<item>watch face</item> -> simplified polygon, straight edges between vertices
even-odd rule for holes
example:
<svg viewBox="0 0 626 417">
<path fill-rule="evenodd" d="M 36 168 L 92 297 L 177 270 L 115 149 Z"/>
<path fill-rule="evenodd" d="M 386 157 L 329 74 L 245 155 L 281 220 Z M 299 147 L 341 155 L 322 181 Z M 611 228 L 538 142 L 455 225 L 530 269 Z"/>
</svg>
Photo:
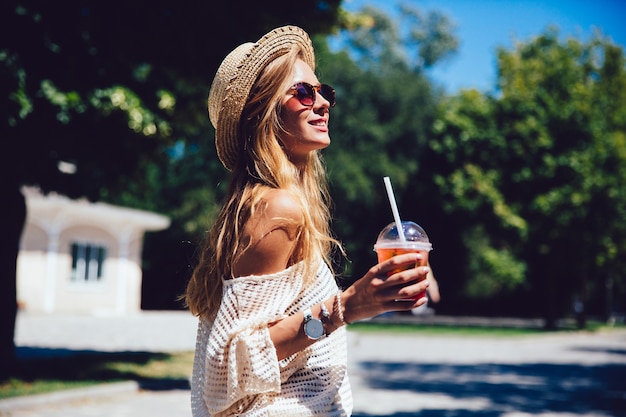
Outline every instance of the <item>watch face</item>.
<svg viewBox="0 0 626 417">
<path fill-rule="evenodd" d="M 305 332 L 307 336 L 313 339 L 318 339 L 324 335 L 324 329 L 323 324 L 320 320 L 316 319 L 309 319 L 305 324 Z"/>
</svg>

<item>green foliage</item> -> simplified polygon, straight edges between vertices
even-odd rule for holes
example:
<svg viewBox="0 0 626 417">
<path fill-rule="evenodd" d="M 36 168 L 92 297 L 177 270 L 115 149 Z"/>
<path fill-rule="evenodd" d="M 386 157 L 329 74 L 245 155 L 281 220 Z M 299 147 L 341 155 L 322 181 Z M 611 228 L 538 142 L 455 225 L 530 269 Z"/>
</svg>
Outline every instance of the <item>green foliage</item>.
<svg viewBox="0 0 626 417">
<path fill-rule="evenodd" d="M 496 297 L 503 292 L 512 290 L 524 283 L 526 271 L 526 264 L 515 257 L 510 248 L 504 247 L 496 248 L 490 236 L 485 233 L 483 227 L 477 226 L 468 230 L 464 236 L 464 244 L 470 254 L 466 272 L 469 278 L 466 284 L 466 295 L 475 298 L 487 298 Z"/>
<path fill-rule="evenodd" d="M 434 117 L 437 95 L 424 73 L 420 52 L 415 44 L 400 41 L 403 34 L 389 17 L 373 8 L 367 8 L 360 16 L 364 24 L 357 29 L 340 34 L 347 48 L 333 54 L 322 39 L 317 39 L 316 48 L 320 78 L 332 84 L 337 89 L 338 105 L 331 111 L 331 146 L 324 151 L 335 203 L 334 229 L 345 244 L 350 261 L 346 271 L 349 280 L 358 276 L 376 262 L 372 246 L 380 229 L 393 220 L 382 178 L 387 175 L 391 178 L 400 204 L 404 203 L 408 208 L 401 213 L 407 218 L 415 218 L 418 212 L 416 203 L 428 190 L 416 186 L 414 178 L 420 172 L 428 131 Z M 416 19 L 406 19 L 406 33 L 426 33 L 429 29 Z"/>
<path fill-rule="evenodd" d="M 549 30 L 544 34 L 511 52 L 500 51 L 501 72 L 500 85 L 502 92 L 500 116 L 510 122 L 502 128 L 511 140 L 528 145 L 514 148 L 513 161 L 520 164 L 522 160 L 532 168 L 533 177 L 512 182 L 524 188 L 517 198 L 528 202 L 524 216 L 532 221 L 531 235 L 539 254 L 526 250 L 527 256 L 533 258 L 532 277 L 537 281 L 546 279 L 553 288 L 548 301 L 562 310 L 568 303 L 568 298 L 576 294 L 588 302 L 592 294 L 602 293 L 607 274 L 615 274 L 624 277 L 625 268 L 619 257 L 624 257 L 626 230 L 623 216 L 626 205 L 623 188 L 626 160 L 617 138 L 625 136 L 626 124 L 623 115 L 626 108 L 626 76 L 623 51 L 598 34 L 585 44 L 572 38 L 560 43 L 557 30 Z M 578 261 L 563 265 L 559 258 L 574 259 Z M 607 242 L 615 251 L 604 249 L 599 242 Z M 547 315 L 558 314 L 548 309 Z M 514 130 L 509 126 L 525 126 Z"/>
<path fill-rule="evenodd" d="M 352 16 L 339 8 L 339 1 L 277 1 L 250 14 L 242 1 L 225 2 L 218 20 L 212 2 L 158 3 L 139 0 L 88 4 L 69 0 L 62 9 L 52 2 L 11 0 L 0 5 L 0 87 L 1 135 L 10 145 L 14 168 L 2 170 L 7 185 L 38 184 L 44 189 L 165 213 L 173 219 L 169 231 L 146 237 L 144 292 L 169 298 L 144 307 L 173 307 L 172 293 L 179 293 L 193 263 L 193 253 L 213 218 L 226 190 L 227 174 L 216 157 L 205 103 L 212 76 L 225 54 L 235 46 L 283 23 L 298 24 L 314 35 L 319 78 L 337 88 L 338 104 L 331 112 L 331 146 L 324 152 L 334 199 L 334 229 L 349 251 L 346 285 L 376 262 L 371 248 L 380 229 L 393 220 L 381 177 L 390 175 L 403 218 L 416 221 L 426 228 L 435 247 L 430 259 L 443 291 L 441 311 L 466 314 L 473 299 L 512 313 L 529 314 L 526 299 L 540 300 L 543 309 L 531 311 L 553 321 L 568 312 L 574 297 L 611 308 L 603 293 L 610 287 L 616 295 L 626 293 L 626 217 L 626 80 L 623 50 L 598 34 L 588 41 L 560 38 L 557 30 L 550 28 L 535 38 L 498 51 L 498 93 L 490 96 L 471 89 L 446 98 L 427 77 L 427 69 L 448 58 L 459 46 L 452 25 L 444 15 L 402 6 L 397 22 L 372 6 Z M 324 35 L 334 30 L 343 42 L 340 51 L 331 51 Z"/>
<path fill-rule="evenodd" d="M 241 13 L 249 6 L 245 1 L 231 1 L 219 7 L 220 19 L 215 18 L 215 5 L 207 1 L 175 2 L 167 1 L 158 3 L 142 0 L 89 3 L 72 0 L 64 2 L 63 6 L 40 0 L 9 0 L 0 5 L 0 110 L 3 116 L 0 126 L 0 135 L 13 146 L 16 170 L 10 170 L 10 186 L 25 184 L 39 185 L 44 191 L 54 190 L 73 197 L 84 196 L 94 199 L 111 199 L 124 191 L 130 179 L 142 182 L 149 164 L 167 165 L 166 149 L 179 141 L 197 141 L 210 135 L 204 102 L 214 72 L 224 55 L 237 44 L 257 38 L 265 30 L 288 23 L 298 24 L 312 33 L 330 31 L 338 12 L 339 1 L 302 0 L 297 5 L 287 0 L 274 2 L 253 13 Z M 59 170 L 58 165 L 70 163 L 76 167 L 73 177 Z M 136 198 L 134 206 L 145 206 L 141 198 Z"/>
<path fill-rule="evenodd" d="M 476 226 L 465 226 L 470 272 L 468 294 L 494 293 L 499 288 L 510 289 L 525 282 L 531 294 L 542 301 L 542 313 L 549 323 L 568 312 L 573 298 L 580 297 L 588 304 L 603 300 L 605 283 L 609 276 L 624 277 L 623 259 L 625 252 L 626 229 L 624 219 L 626 204 L 624 189 L 626 162 L 624 151 L 626 96 L 626 75 L 622 50 L 597 34 L 588 42 L 571 39 L 560 41 L 557 30 L 548 28 L 545 33 L 526 43 L 518 43 L 512 51 L 499 49 L 499 94 L 493 98 L 474 91 L 464 91 L 442 103 L 437 121 L 433 125 L 431 148 L 442 163 L 434 180 L 443 195 L 449 197 L 443 209 L 463 218 L 464 223 L 481 225 L 481 235 L 493 237 L 482 241 L 482 250 L 470 251 L 470 241 L 475 239 Z"/>
<path fill-rule="evenodd" d="M 7 0 L 0 5 L 0 137 L 8 144 L 11 161 L 0 165 L 3 195 L 20 195 L 14 191 L 24 184 L 39 186 L 42 190 L 160 212 L 172 218 L 172 226 L 165 232 L 147 234 L 144 248 L 143 308 L 180 308 L 175 299 L 186 281 L 192 262 L 192 250 L 202 238 L 224 192 L 226 173 L 217 159 L 212 144 L 213 131 L 207 117 L 206 100 L 212 77 L 224 56 L 238 44 L 257 39 L 268 30 L 286 24 L 299 25 L 312 34 L 329 32 L 338 19 L 339 0 L 272 1 L 259 9 L 250 8 L 248 1 L 234 0 L 215 6 L 215 2 L 194 0 L 185 2 L 133 0 L 113 0 L 105 2 L 64 1 L 62 7 L 55 3 L 41 0 Z M 0 293 L 13 297 L 3 301 L 3 305 L 15 304 L 15 293 L 4 286 Z M 17 209 L 23 200 L 16 198 L 6 203 Z"/>
</svg>

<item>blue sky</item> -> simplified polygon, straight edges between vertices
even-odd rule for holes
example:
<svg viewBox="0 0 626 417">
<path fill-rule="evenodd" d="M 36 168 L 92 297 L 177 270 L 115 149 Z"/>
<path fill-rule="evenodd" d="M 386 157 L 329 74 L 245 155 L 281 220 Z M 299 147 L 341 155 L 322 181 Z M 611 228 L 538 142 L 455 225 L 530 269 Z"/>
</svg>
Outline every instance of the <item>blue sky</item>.
<svg viewBox="0 0 626 417">
<path fill-rule="evenodd" d="M 626 0 L 555 0 L 549 1 L 530 0 L 526 1 L 500 0 L 404 0 L 404 3 L 410 4 L 421 10 L 439 10 L 449 17 L 456 26 L 455 33 L 460 42 L 458 53 L 444 63 L 438 64 L 431 74 L 435 81 L 443 86 L 448 92 L 453 93 L 462 88 L 477 88 L 483 91 L 491 91 L 495 85 L 495 52 L 497 47 L 512 48 L 513 40 L 526 41 L 537 35 L 541 34 L 548 25 L 555 25 L 559 27 L 561 36 L 575 36 L 580 39 L 587 39 L 592 35 L 594 27 L 600 29 L 605 36 L 626 49 Z M 344 0 L 341 6 L 350 11 L 360 10 L 365 5 L 372 5 L 393 15 L 397 10 L 398 1 Z"/>
</svg>

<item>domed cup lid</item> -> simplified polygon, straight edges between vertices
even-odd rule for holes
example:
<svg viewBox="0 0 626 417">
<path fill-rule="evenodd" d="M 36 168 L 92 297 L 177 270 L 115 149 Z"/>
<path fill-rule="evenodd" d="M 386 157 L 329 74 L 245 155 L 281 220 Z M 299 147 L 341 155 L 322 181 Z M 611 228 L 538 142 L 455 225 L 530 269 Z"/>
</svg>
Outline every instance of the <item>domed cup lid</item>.
<svg viewBox="0 0 626 417">
<path fill-rule="evenodd" d="M 401 239 L 395 222 L 388 224 L 379 234 L 374 249 L 389 248 L 401 248 L 424 250 L 432 251 L 432 245 L 429 240 L 428 236 L 423 228 L 417 224 L 411 221 L 402 221 L 402 228 L 405 238 L 404 243 Z"/>
</svg>

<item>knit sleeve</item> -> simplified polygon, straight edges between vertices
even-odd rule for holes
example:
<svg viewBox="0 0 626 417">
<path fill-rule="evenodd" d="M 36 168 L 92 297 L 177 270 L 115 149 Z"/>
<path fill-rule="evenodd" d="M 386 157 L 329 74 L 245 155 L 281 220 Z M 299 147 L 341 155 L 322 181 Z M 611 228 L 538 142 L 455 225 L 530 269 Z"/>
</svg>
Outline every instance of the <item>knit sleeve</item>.
<svg viewBox="0 0 626 417">
<path fill-rule="evenodd" d="M 277 274 L 232 279 L 224 281 L 224 292 L 221 305 L 212 324 L 204 323 L 203 335 L 199 335 L 198 339 L 202 345 L 196 347 L 196 356 L 205 356 L 194 365 L 203 366 L 202 370 L 193 370 L 196 374 L 203 375 L 203 381 L 199 381 L 203 387 L 202 396 L 208 411 L 213 415 L 231 408 L 236 404 L 258 394 L 279 393 L 281 388 L 281 364 L 278 360 L 275 348 L 270 337 L 268 324 L 285 317 L 289 307 L 302 288 L 301 265 L 299 264 Z"/>
</svg>

